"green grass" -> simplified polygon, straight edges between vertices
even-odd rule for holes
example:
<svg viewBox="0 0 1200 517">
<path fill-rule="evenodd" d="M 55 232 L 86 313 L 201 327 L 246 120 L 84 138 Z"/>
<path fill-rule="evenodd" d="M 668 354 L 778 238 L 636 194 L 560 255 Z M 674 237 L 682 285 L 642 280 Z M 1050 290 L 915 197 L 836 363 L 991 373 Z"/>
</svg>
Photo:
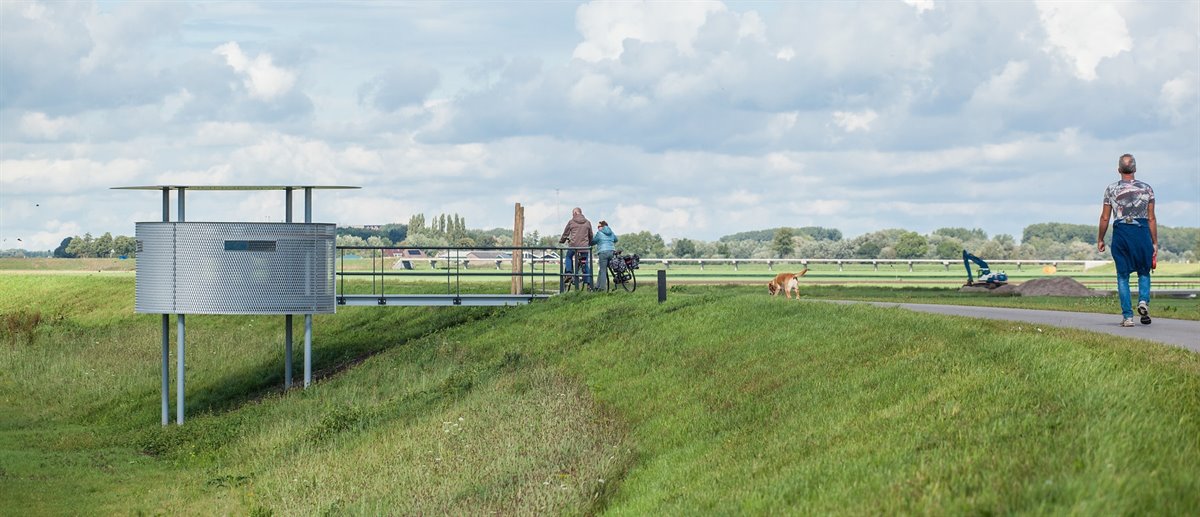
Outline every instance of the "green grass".
<svg viewBox="0 0 1200 517">
<path fill-rule="evenodd" d="M 0 258 L 0 271 L 30 271 L 47 272 L 51 271 L 74 272 L 133 272 L 136 266 L 136 260 L 78 258 L 76 259 L 44 258 Z"/>
<path fill-rule="evenodd" d="M 159 427 L 159 317 L 132 314 L 132 277 L 6 276 L 0 286 L 0 337 L 0 514 L 122 513 L 253 514 L 607 513 L 620 514 L 925 514 L 1044 513 L 1185 515 L 1200 512 L 1200 356 L 1181 349 L 1071 330 L 1021 331 L 1006 323 L 931 316 L 895 309 L 786 302 L 748 287 L 676 286 L 661 306 L 650 289 L 608 295 L 572 294 L 521 308 L 348 308 L 316 319 L 315 366 L 322 380 L 308 389 L 282 393 L 282 317 L 193 317 L 188 319 L 188 422 L 183 426 Z"/>
<path fill-rule="evenodd" d="M 879 287 L 866 286 L 802 286 L 802 297 L 809 298 L 914 303 L 1003 307 L 1111 314 L 1120 315 L 1119 301 L 1114 293 L 1101 296 L 1082 297 L 1037 296 L 1033 297 L 993 295 L 985 293 L 963 293 L 954 288 Z M 1200 298 L 1183 299 L 1164 296 L 1152 296 L 1151 303 L 1154 317 L 1200 321 Z M 721 289 L 747 289 L 751 292 L 765 292 L 765 288 L 758 288 L 721 286 Z M 705 287 L 695 286 L 698 291 Z"/>
</svg>

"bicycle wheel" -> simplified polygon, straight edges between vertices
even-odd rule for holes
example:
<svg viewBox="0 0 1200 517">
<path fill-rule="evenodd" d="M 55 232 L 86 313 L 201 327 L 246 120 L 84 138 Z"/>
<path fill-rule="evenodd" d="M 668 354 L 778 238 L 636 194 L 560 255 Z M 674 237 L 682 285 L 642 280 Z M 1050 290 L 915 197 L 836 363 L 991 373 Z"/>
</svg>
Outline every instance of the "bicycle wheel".
<svg viewBox="0 0 1200 517">
<path fill-rule="evenodd" d="M 636 277 L 634 269 L 630 268 L 628 271 L 629 277 L 626 281 L 621 284 L 624 289 L 629 292 L 632 292 L 636 290 Z"/>
<path fill-rule="evenodd" d="M 607 268 L 608 274 L 607 291 L 612 291 L 616 290 L 618 284 L 622 283 L 622 277 L 620 273 L 613 269 L 612 267 Z"/>
</svg>

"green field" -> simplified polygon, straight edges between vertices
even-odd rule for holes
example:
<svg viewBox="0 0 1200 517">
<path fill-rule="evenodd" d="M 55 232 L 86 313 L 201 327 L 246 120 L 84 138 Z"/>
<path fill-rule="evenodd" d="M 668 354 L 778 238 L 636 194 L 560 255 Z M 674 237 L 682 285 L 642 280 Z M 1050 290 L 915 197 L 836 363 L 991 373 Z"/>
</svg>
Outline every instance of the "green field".
<svg viewBox="0 0 1200 517">
<path fill-rule="evenodd" d="M 666 304 L 657 304 L 650 288 L 630 294 L 572 294 L 520 308 L 346 308 L 315 320 L 315 386 L 282 393 L 282 317 L 189 317 L 187 424 L 159 427 L 159 316 L 132 314 L 133 278 L 109 275 L 6 275 L 0 289 L 0 514 L 249 514 L 256 515 L 464 513 L 763 514 L 967 514 L 1034 513 L 1195 515 L 1200 507 L 1200 355 L 1176 348 L 1070 330 L 1036 332 L 1000 322 L 938 317 L 899 310 L 788 301 L 766 296 L 754 287 L 674 286 Z M 807 296 L 824 297 L 826 287 L 805 287 Z M 1183 300 L 1180 311 L 1195 310 L 1195 302 Z"/>
</svg>

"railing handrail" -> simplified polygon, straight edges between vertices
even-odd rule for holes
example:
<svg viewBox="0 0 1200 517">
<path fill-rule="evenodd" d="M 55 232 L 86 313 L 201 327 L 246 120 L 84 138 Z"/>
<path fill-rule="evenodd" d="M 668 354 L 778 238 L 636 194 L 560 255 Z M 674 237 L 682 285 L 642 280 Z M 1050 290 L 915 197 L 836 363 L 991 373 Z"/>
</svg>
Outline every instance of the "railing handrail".
<svg viewBox="0 0 1200 517">
<path fill-rule="evenodd" d="M 663 257 L 665 258 L 642 257 L 640 262 L 660 262 L 664 261 L 675 262 L 731 262 L 736 261 L 740 263 L 853 263 L 869 264 L 876 263 L 884 264 L 891 263 L 901 264 L 918 263 L 942 264 L 947 263 L 961 263 L 962 259 L 877 259 L 855 258 L 835 259 L 827 258 L 683 258 Z M 1044 259 L 989 259 L 988 264 L 997 263 L 1082 264 L 1112 262 L 1110 260 Z"/>
</svg>

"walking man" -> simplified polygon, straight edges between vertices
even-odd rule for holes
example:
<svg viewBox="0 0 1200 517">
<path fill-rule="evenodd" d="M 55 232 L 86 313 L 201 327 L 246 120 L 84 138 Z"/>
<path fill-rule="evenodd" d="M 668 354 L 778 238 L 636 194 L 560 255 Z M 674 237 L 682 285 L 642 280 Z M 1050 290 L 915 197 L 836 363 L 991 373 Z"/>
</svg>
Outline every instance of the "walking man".
<svg viewBox="0 0 1200 517">
<path fill-rule="evenodd" d="M 569 274 L 573 274 L 576 261 L 576 255 L 583 255 L 580 259 L 585 264 L 584 273 L 584 282 L 588 287 L 592 287 L 591 274 L 591 266 L 589 253 L 593 234 L 591 224 L 582 213 L 581 208 L 577 207 L 572 210 L 572 218 L 566 225 L 559 242 L 568 244 L 569 248 L 565 254 L 564 271 Z"/>
<path fill-rule="evenodd" d="M 1120 175 L 1120 180 L 1106 187 L 1099 224 L 1097 247 L 1100 252 L 1105 252 L 1104 239 L 1108 229 L 1110 217 L 1113 221 L 1112 254 L 1116 266 L 1118 295 L 1123 315 L 1121 327 L 1134 327 L 1129 278 L 1132 272 L 1138 272 L 1138 299 L 1137 310 L 1142 324 L 1150 325 L 1149 305 L 1151 284 L 1150 273 L 1157 251 L 1157 227 L 1154 209 L 1155 196 L 1150 185 L 1135 179 L 1136 161 L 1132 155 L 1124 154 L 1119 159 L 1117 171 Z"/>
</svg>

